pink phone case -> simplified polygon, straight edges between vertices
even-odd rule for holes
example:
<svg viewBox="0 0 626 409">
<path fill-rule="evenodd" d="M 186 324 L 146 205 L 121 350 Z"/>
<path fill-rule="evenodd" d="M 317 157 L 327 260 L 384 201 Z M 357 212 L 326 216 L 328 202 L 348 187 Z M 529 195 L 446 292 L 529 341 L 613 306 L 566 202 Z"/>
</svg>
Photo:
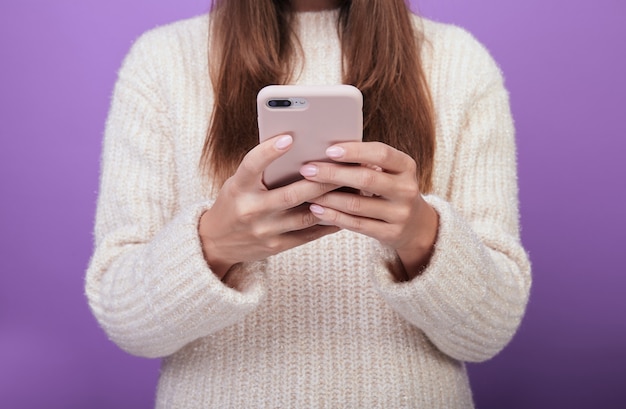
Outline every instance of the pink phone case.
<svg viewBox="0 0 626 409">
<path fill-rule="evenodd" d="M 270 164 L 265 170 L 263 181 L 269 189 L 287 185 L 303 178 L 299 173 L 300 166 L 312 161 L 328 161 L 324 151 L 331 145 L 340 142 L 362 140 L 363 117 L 362 110 L 362 94 L 357 88 L 349 85 L 311 86 L 273 85 L 262 88 L 257 97 L 257 103 L 259 138 L 261 142 L 278 135 L 289 134 L 294 140 L 292 147 L 287 153 Z"/>
</svg>

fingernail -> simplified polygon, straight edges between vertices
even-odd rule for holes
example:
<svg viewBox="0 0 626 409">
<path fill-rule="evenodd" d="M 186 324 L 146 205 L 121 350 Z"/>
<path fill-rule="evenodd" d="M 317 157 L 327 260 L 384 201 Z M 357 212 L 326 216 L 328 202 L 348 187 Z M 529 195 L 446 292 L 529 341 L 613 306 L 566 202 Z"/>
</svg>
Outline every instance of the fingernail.
<svg viewBox="0 0 626 409">
<path fill-rule="evenodd" d="M 331 158 L 338 158 L 342 157 L 345 153 L 345 149 L 341 147 L 337 146 L 332 146 L 326 149 L 326 155 Z"/>
<path fill-rule="evenodd" d="M 311 212 L 317 215 L 321 215 L 324 214 L 324 208 L 316 204 L 311 204 L 310 207 Z"/>
<path fill-rule="evenodd" d="M 315 176 L 318 174 L 318 167 L 314 165 L 305 165 L 301 167 L 300 172 L 301 175 L 306 177 L 310 177 Z"/>
<path fill-rule="evenodd" d="M 293 138 L 289 135 L 285 135 L 281 137 L 275 142 L 275 148 L 280 149 L 278 150 L 283 150 L 290 146 L 293 142 Z"/>
</svg>

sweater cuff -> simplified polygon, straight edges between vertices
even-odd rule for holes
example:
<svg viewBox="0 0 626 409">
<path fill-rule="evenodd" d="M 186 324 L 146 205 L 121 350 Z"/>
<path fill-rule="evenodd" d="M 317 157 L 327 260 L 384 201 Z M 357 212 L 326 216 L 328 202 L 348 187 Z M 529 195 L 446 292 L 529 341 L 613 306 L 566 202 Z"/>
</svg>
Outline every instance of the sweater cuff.
<svg viewBox="0 0 626 409">
<path fill-rule="evenodd" d="M 229 274 L 238 278 L 236 289 L 227 286 L 212 272 L 204 257 L 201 241 L 198 232 L 198 226 L 201 215 L 213 205 L 207 202 L 194 206 L 182 213 L 165 229 L 160 234 L 163 239 L 154 240 L 155 245 L 150 250 L 156 259 L 161 258 L 162 267 L 161 271 L 169 273 L 156 278 L 160 281 L 152 287 L 153 295 L 166 288 L 168 293 L 176 296 L 180 303 L 191 303 L 191 311 L 198 311 L 198 317 L 208 322 L 217 321 L 213 324 L 228 326 L 241 314 L 256 306 L 264 294 L 261 278 L 264 262 L 238 264 Z M 160 298 L 167 294 L 159 294 Z"/>
<path fill-rule="evenodd" d="M 455 212 L 450 204 L 435 196 L 424 196 L 425 200 L 439 213 L 439 230 L 433 253 L 428 266 L 410 282 L 397 283 L 389 270 L 393 268 L 401 268 L 400 261 L 395 251 L 375 243 L 380 256 L 372 272 L 375 287 L 390 306 L 406 319 L 432 337 L 451 332 L 456 327 L 463 324 L 474 308 L 482 302 L 488 292 L 488 272 L 493 270 L 486 266 L 493 264 L 486 250 L 468 224 Z"/>
<path fill-rule="evenodd" d="M 109 323 L 112 332 L 122 329 L 119 334 L 109 333 L 124 350 L 144 356 L 166 356 L 197 339 L 211 334 L 240 321 L 260 304 L 265 294 L 262 277 L 265 266 L 263 262 L 247 263 L 235 266 L 232 275 L 239 278 L 236 290 L 224 284 L 209 268 L 204 258 L 197 227 L 202 213 L 211 206 L 209 202 L 186 208 L 161 230 L 145 249 L 145 257 L 140 258 L 142 266 L 135 265 L 136 271 L 140 271 L 141 280 L 135 281 L 139 292 L 112 282 L 104 284 L 112 290 L 128 292 L 129 298 L 121 297 L 123 303 L 133 303 L 136 307 L 129 306 L 130 310 L 136 312 L 135 320 L 128 316 L 114 315 L 115 319 L 123 318 L 126 322 Z M 107 305 L 105 309 L 120 310 L 120 305 Z M 135 321 L 135 331 L 128 331 L 127 327 L 134 324 L 127 321 Z M 140 299 L 131 300 L 130 294 L 140 294 Z M 110 296 L 111 302 L 120 302 L 120 297 Z"/>
</svg>

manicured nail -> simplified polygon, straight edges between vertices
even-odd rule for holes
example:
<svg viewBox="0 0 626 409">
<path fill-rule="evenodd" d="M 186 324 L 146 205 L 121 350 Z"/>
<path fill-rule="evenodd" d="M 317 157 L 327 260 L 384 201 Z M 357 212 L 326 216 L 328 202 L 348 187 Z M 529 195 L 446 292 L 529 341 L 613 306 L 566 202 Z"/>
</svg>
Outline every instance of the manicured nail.
<svg viewBox="0 0 626 409">
<path fill-rule="evenodd" d="M 283 150 L 287 148 L 292 144 L 293 140 L 293 138 L 289 135 L 285 135 L 281 137 L 275 142 L 275 148 L 280 149 L 278 150 Z"/>
<path fill-rule="evenodd" d="M 311 212 L 317 215 L 321 215 L 325 212 L 324 208 L 316 204 L 311 204 L 310 207 Z"/>
<path fill-rule="evenodd" d="M 318 168 L 317 166 L 308 164 L 309 165 L 305 165 L 300 168 L 300 174 L 303 176 L 308 177 L 312 177 L 317 175 L 318 173 Z"/>
<path fill-rule="evenodd" d="M 332 146 L 326 149 L 326 155 L 331 158 L 340 158 L 345 154 L 345 150 L 341 147 L 337 146 Z"/>
</svg>

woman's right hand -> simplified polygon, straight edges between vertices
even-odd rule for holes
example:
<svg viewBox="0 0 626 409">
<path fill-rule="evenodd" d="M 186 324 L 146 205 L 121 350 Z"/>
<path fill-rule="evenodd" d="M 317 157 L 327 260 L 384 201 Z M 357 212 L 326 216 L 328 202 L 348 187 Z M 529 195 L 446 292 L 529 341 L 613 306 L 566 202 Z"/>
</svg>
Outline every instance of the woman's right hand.
<svg viewBox="0 0 626 409">
<path fill-rule="evenodd" d="M 268 190 L 262 182 L 263 171 L 273 161 L 288 151 L 293 141 L 291 136 L 285 135 L 272 138 L 256 146 L 245 156 L 234 175 L 227 180 L 220 191 L 213 206 L 202 215 L 198 228 L 205 258 L 214 273 L 222 280 L 232 265 L 242 262 L 257 261 L 338 231 L 338 227 L 318 225 L 319 221 L 310 211 L 305 203 L 339 187 L 333 185 L 301 180 L 280 188 Z"/>
</svg>

